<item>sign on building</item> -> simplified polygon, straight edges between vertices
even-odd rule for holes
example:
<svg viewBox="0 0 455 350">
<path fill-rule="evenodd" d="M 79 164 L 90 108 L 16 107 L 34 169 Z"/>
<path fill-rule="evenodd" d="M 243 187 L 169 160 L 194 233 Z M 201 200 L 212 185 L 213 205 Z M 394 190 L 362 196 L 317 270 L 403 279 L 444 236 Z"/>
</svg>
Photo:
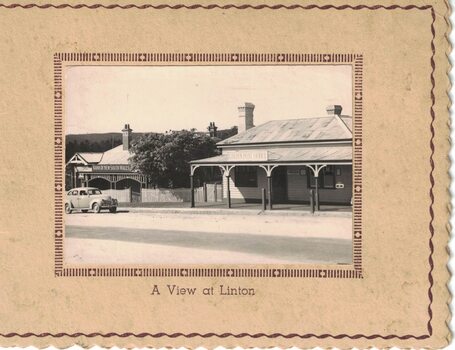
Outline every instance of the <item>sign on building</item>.
<svg viewBox="0 0 455 350">
<path fill-rule="evenodd" d="M 267 161 L 268 159 L 268 151 L 264 150 L 259 150 L 261 151 L 256 150 L 252 151 L 247 150 L 244 150 L 240 151 L 231 151 L 227 153 L 228 159 L 231 161 Z"/>
</svg>

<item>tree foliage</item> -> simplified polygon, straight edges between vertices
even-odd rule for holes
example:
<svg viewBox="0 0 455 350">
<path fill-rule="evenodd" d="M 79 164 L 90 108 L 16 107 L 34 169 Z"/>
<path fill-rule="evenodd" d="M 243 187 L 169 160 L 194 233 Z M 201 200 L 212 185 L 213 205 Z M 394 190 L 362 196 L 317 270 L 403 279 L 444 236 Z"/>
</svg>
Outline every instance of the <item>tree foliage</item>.
<svg viewBox="0 0 455 350">
<path fill-rule="evenodd" d="M 68 162 L 75 153 L 80 152 L 104 152 L 112 148 L 122 144 L 121 134 L 113 136 L 109 135 L 97 135 L 89 134 L 86 139 L 83 135 L 70 135 L 66 137 L 65 158 L 65 162 Z M 96 138 L 93 136 L 99 136 Z"/>
<path fill-rule="evenodd" d="M 156 187 L 172 188 L 189 187 L 190 161 L 210 157 L 218 154 L 216 147 L 215 141 L 207 135 L 195 132 L 195 130 L 183 130 L 181 131 L 173 131 L 163 134 L 152 133 L 144 135 L 133 142 L 131 150 L 132 156 L 130 159 L 134 169 L 146 175 L 148 175 L 152 185 Z"/>
</svg>

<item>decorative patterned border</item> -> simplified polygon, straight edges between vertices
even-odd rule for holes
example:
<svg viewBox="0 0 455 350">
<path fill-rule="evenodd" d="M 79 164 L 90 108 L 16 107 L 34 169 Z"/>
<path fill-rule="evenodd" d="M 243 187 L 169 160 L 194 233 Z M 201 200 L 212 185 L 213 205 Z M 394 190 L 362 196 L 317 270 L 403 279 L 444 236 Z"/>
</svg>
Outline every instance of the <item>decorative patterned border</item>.
<svg viewBox="0 0 455 350">
<path fill-rule="evenodd" d="M 292 278 L 362 278 L 362 142 L 363 56 L 359 54 L 306 54 L 272 53 L 251 54 L 245 53 L 55 53 L 54 58 L 54 78 L 55 148 L 55 275 L 69 277 L 95 277 L 99 276 L 118 277 L 244 277 L 260 278 L 275 277 Z M 320 268 L 225 268 L 217 269 L 209 268 L 185 267 L 179 268 L 127 267 L 98 267 L 94 266 L 74 267 L 64 267 L 63 251 L 64 231 L 63 218 L 64 172 L 63 165 L 64 139 L 62 102 L 64 93 L 62 81 L 63 68 L 65 65 L 82 64 L 91 65 L 100 63 L 114 63 L 118 65 L 135 63 L 140 64 L 196 64 L 200 63 L 209 64 L 252 64 L 277 65 L 281 64 L 310 65 L 321 65 L 325 64 L 336 65 L 352 65 L 353 93 L 353 246 L 353 264 L 349 266 Z"/>
<path fill-rule="evenodd" d="M 0 8 L 15 9 L 15 8 L 30 9 L 34 8 L 43 9 L 109 9 L 140 9 L 138 10 L 151 9 L 159 10 L 166 9 L 170 9 L 174 10 L 185 9 L 189 10 L 202 9 L 210 10 L 215 9 L 220 9 L 224 10 L 233 9 L 241 10 L 250 9 L 259 10 L 266 9 L 275 10 L 284 9 L 293 10 L 298 9 L 309 10 L 313 9 L 326 10 L 334 9 L 339 10 L 351 9 L 352 10 L 360 10 L 364 9 L 373 10 L 383 9 L 388 10 L 400 9 L 405 10 L 419 9 L 420 10 L 433 9 L 432 5 L 408 5 L 404 6 L 400 5 L 327 5 L 318 5 L 314 4 L 304 5 L 294 4 L 290 5 L 278 4 L 272 5 L 262 4 L 258 5 L 244 4 L 239 5 L 231 4 L 220 5 L 218 4 L 209 4 L 205 5 L 199 4 L 194 4 L 190 5 L 180 4 L 171 5 L 167 4 L 160 4 L 156 5 L 150 4 L 127 4 L 123 5 L 117 4 L 111 4 L 107 5 L 101 4 L 36 4 L 33 3 L 29 4 L 0 4 Z"/>
<path fill-rule="evenodd" d="M 14 333 L 0 334 L 0 336 L 8 338 L 15 337 L 51 337 L 55 338 L 66 337 L 136 337 L 140 338 L 149 337 L 154 338 L 167 337 L 172 338 L 183 337 L 188 338 L 199 337 L 206 338 L 213 337 L 224 338 L 228 337 L 241 338 L 297 338 L 306 339 L 311 338 L 324 339 L 328 338 L 337 339 L 347 338 L 352 339 L 396 339 L 405 340 L 410 339 L 423 340 L 432 336 L 433 330 L 431 325 L 432 317 L 432 303 L 433 299 L 432 288 L 434 283 L 432 274 L 434 266 L 433 258 L 434 246 L 432 241 L 434 234 L 434 212 L 433 208 L 434 202 L 434 153 L 435 149 L 434 142 L 435 133 L 434 126 L 435 114 L 434 110 L 435 100 L 434 90 L 435 86 L 434 74 L 435 70 L 435 23 L 436 19 L 434 7 L 430 5 L 409 5 L 405 6 L 397 5 L 359 5 L 355 6 L 347 5 L 280 5 L 250 5 L 246 4 L 240 5 L 219 5 L 215 4 L 205 5 L 198 4 L 190 5 L 169 5 L 165 4 L 159 5 L 146 4 L 142 5 L 129 4 L 125 5 L 113 4 L 109 5 L 95 4 L 62 4 L 58 5 L 48 4 L 0 4 L 0 8 L 10 9 L 19 8 L 25 9 L 36 8 L 45 9 L 49 8 L 62 9 L 66 8 L 75 9 L 85 8 L 92 9 L 102 8 L 107 9 L 119 8 L 124 9 L 209 9 L 253 9 L 257 10 L 264 9 L 287 9 L 291 10 L 296 9 L 306 10 L 315 9 L 325 10 L 330 9 L 342 10 L 346 9 L 357 10 L 376 10 L 380 9 L 389 10 L 399 9 L 404 10 L 430 10 L 432 20 L 430 29 L 432 35 L 430 64 L 432 69 L 430 74 L 431 88 L 431 100 L 430 113 L 431 119 L 430 128 L 431 132 L 430 145 L 431 152 L 430 159 L 431 170 L 429 175 L 430 185 L 430 201 L 429 212 L 430 216 L 429 229 L 430 233 L 429 244 L 430 253 L 428 258 L 429 266 L 428 279 L 429 283 L 428 294 L 429 299 L 427 328 L 428 334 L 416 335 L 402 335 L 392 334 L 388 335 L 372 334 L 368 335 L 362 334 L 339 334 L 335 335 L 327 334 L 286 334 L 276 333 L 270 334 L 258 333 L 254 334 L 244 333 L 237 334 L 227 333 L 207 333 L 203 334 L 195 333 L 174 333 L 170 334 L 164 333 L 133 333 L 129 332 L 120 334 L 111 332 L 107 333 L 55 333 L 26 333 L 22 334 Z M 58 230 L 56 225 L 55 235 L 56 259 L 56 267 L 58 262 L 57 253 L 62 245 L 62 230 Z M 61 113 L 61 100 L 56 89 L 55 96 L 60 102 L 55 104 L 55 114 Z M 57 131 L 55 138 L 56 150 L 62 152 L 62 139 L 58 140 Z M 61 66 L 60 75 L 55 77 L 55 87 L 61 86 Z M 56 168 L 55 174 L 56 180 L 60 174 Z M 56 223 L 62 218 L 55 215 Z M 61 191 L 56 183 L 56 192 Z"/>
</svg>

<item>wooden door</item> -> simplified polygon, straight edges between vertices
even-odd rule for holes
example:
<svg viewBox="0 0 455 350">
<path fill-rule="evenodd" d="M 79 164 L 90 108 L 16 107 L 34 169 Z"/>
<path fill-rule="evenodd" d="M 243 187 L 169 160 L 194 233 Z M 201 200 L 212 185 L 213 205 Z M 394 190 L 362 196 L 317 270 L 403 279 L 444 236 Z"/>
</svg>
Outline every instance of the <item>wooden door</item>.
<svg viewBox="0 0 455 350">
<path fill-rule="evenodd" d="M 279 166 L 273 170 L 272 175 L 272 203 L 283 203 L 287 201 L 287 167 L 283 166 Z"/>
</svg>

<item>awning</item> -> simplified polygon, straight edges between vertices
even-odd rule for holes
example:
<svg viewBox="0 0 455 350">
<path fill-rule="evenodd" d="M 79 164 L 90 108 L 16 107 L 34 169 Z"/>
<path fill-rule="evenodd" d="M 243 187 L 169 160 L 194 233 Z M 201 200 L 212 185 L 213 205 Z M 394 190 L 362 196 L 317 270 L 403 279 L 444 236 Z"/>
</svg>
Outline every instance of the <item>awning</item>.
<svg viewBox="0 0 455 350">
<path fill-rule="evenodd" d="M 196 165 L 206 165 L 211 164 L 215 165 L 222 164 L 271 164 L 284 163 L 288 164 L 321 163 L 352 163 L 352 153 L 353 151 L 351 146 L 318 146 L 314 147 L 300 147 L 274 148 L 247 150 L 230 150 L 218 156 L 202 159 L 192 161 L 191 164 Z"/>
</svg>

